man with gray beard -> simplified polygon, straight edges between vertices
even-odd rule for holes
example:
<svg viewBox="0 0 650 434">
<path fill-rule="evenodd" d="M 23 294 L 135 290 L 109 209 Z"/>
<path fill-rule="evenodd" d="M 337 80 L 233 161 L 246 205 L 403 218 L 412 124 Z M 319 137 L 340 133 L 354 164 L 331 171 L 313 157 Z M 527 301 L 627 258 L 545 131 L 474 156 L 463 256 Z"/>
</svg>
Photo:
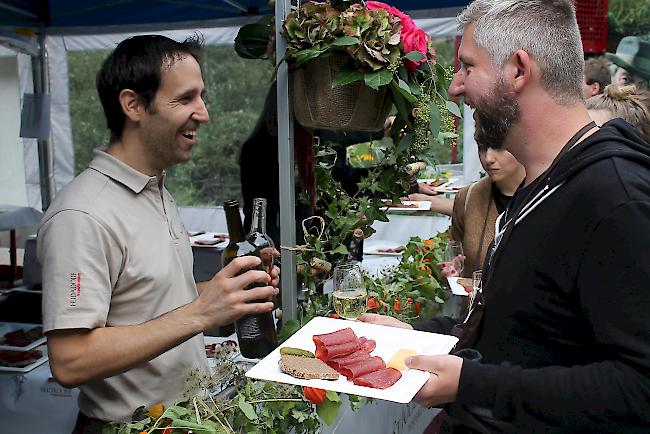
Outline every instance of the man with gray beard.
<svg viewBox="0 0 650 434">
<path fill-rule="evenodd" d="M 650 235 L 650 148 L 630 125 L 616 118 L 599 128 L 591 120 L 583 103 L 583 52 L 572 0 L 475 0 L 458 18 L 464 36 L 458 53 L 462 64 L 450 87 L 450 95 L 464 97 L 465 103 L 475 109 L 476 141 L 494 148 L 504 147 L 524 165 L 527 175 L 508 209 L 496 220 L 495 239 L 483 266 L 483 289 L 467 321 L 459 325 L 444 317 L 412 325 L 418 329 L 460 336 L 455 355 L 415 356 L 406 360 L 407 367 L 429 371 L 433 374 L 414 399 L 427 406 L 447 404 L 448 422 L 446 427 L 457 432 L 575 433 L 586 432 L 648 433 L 650 422 L 650 329 L 646 320 L 650 309 L 650 268 L 648 253 Z M 364 315 L 362 321 L 409 328 L 407 324 L 378 315 Z"/>
</svg>

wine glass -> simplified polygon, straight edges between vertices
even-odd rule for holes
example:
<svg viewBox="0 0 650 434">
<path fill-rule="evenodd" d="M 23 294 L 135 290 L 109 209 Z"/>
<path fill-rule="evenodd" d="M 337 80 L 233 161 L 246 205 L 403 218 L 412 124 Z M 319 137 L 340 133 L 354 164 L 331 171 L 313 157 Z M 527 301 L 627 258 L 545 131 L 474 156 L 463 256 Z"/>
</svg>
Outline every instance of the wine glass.
<svg viewBox="0 0 650 434">
<path fill-rule="evenodd" d="M 465 257 L 463 251 L 462 242 L 454 240 L 449 240 L 445 249 L 443 267 L 443 272 L 447 277 L 456 276 L 460 276 L 464 267 L 464 261 Z"/>
<path fill-rule="evenodd" d="M 482 270 L 477 270 L 472 273 L 472 290 L 469 294 L 470 303 L 469 304 L 469 308 L 470 310 L 478 293 L 482 293 Z"/>
<path fill-rule="evenodd" d="M 343 264 L 335 267 L 333 279 L 333 293 L 332 293 L 335 310 L 340 317 L 350 320 L 355 320 L 367 310 L 367 294 L 361 269 L 358 264 Z"/>
</svg>

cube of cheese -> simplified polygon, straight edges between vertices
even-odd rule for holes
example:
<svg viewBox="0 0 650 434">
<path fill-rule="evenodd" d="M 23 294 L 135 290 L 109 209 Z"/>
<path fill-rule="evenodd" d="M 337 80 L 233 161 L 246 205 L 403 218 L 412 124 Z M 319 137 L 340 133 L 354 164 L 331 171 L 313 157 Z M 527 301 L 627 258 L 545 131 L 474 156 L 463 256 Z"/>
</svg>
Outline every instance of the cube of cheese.
<svg viewBox="0 0 650 434">
<path fill-rule="evenodd" d="M 408 369 L 404 362 L 406 357 L 417 355 L 416 351 L 408 349 L 401 349 L 394 355 L 393 355 L 387 364 L 387 367 L 391 367 L 400 371 L 404 371 Z"/>
</svg>

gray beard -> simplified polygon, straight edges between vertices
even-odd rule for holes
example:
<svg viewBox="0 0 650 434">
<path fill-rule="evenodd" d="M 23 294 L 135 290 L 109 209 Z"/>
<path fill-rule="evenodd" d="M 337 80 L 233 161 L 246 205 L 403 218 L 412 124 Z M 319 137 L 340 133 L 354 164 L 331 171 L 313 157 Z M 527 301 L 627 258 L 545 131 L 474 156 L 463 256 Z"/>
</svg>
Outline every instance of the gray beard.
<svg viewBox="0 0 650 434">
<path fill-rule="evenodd" d="M 489 147 L 493 149 L 503 149 L 506 138 L 512 126 L 520 119 L 520 108 L 513 92 L 507 89 L 501 80 L 498 80 L 495 86 L 489 94 L 477 101 L 475 108 L 478 119 L 474 136 L 477 144 L 481 147 Z"/>
</svg>

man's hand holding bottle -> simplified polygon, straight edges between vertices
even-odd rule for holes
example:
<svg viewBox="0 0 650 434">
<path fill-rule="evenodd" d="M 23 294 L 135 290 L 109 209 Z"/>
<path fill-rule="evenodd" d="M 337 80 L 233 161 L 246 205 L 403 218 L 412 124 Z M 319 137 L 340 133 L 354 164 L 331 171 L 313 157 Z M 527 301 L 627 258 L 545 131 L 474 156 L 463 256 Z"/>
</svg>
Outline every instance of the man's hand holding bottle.
<svg viewBox="0 0 650 434">
<path fill-rule="evenodd" d="M 206 328 L 228 324 L 247 314 L 257 314 L 271 311 L 274 307 L 274 302 L 265 300 L 273 300 L 277 295 L 280 270 L 277 266 L 273 266 L 270 274 L 259 269 L 261 261 L 259 257 L 253 256 L 243 256 L 234 259 L 223 268 L 209 281 L 198 284 L 200 295 L 197 302 L 210 324 Z"/>
</svg>

